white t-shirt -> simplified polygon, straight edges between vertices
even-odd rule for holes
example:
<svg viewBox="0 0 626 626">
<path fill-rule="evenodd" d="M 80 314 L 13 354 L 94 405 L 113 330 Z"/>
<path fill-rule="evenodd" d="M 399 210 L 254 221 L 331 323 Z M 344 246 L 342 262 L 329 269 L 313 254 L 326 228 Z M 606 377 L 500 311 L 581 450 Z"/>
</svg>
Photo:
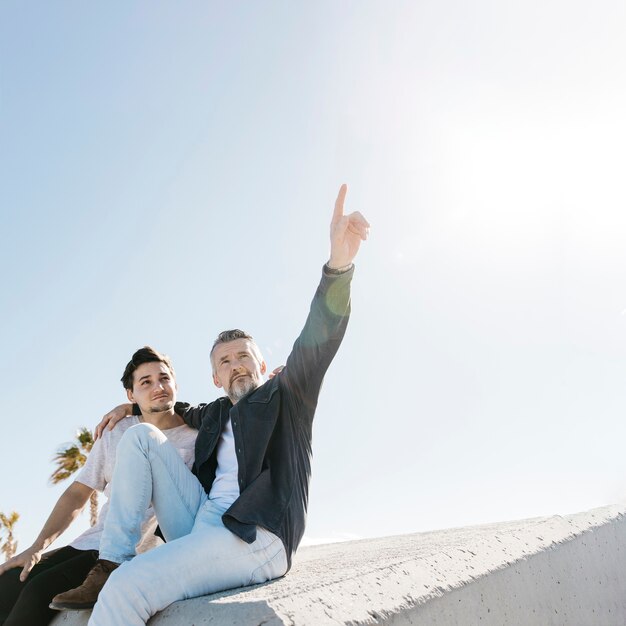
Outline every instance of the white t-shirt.
<svg viewBox="0 0 626 626">
<path fill-rule="evenodd" d="M 238 481 L 238 463 L 235 448 L 234 437 L 230 418 L 228 420 L 220 436 L 217 449 L 217 462 L 216 475 L 210 491 L 209 498 L 215 501 L 222 506 L 229 507 L 239 497 L 240 493 Z"/>
<path fill-rule="evenodd" d="M 112 430 L 106 429 L 102 435 L 95 443 L 84 466 L 74 480 L 105 494 L 107 500 L 100 511 L 97 523 L 79 536 L 68 545 L 80 550 L 98 550 L 103 529 L 108 510 L 112 476 L 115 463 L 117 445 L 125 431 L 132 426 L 141 422 L 137 416 L 130 416 L 120 421 Z M 191 469 L 194 460 L 195 442 L 198 431 L 186 425 L 182 425 L 177 427 L 163 430 L 164 434 L 175 447 L 187 466 Z M 136 548 L 138 553 L 143 552 L 164 542 L 154 534 L 157 524 L 152 506 L 146 512 L 142 526 L 142 536 Z"/>
</svg>

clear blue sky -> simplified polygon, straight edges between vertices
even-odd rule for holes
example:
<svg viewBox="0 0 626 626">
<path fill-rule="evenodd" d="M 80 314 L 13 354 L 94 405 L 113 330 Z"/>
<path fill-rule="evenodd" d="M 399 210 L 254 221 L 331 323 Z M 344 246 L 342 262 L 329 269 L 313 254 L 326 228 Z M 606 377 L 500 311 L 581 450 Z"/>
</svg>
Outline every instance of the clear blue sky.
<svg viewBox="0 0 626 626">
<path fill-rule="evenodd" d="M 303 322 L 328 250 L 328 224 L 339 183 L 349 183 L 347 209 L 363 211 L 373 228 L 358 258 L 353 290 L 353 317 L 344 343 L 325 380 L 315 425 L 313 475 L 307 535 L 310 539 L 384 535 L 586 509 L 622 499 L 626 491 L 626 384 L 626 187 L 626 5 L 621 1 L 409 1 L 215 3 L 113 2 L 98 6 L 75 2 L 5 2 L 0 5 L 0 276 L 1 280 L 0 373 L 5 398 L 0 443 L 0 511 L 21 513 L 17 531 L 22 549 L 31 542 L 63 488 L 46 485 L 56 447 L 125 398 L 118 378 L 134 349 L 148 343 L 173 357 L 182 399 L 197 403 L 218 397 L 209 375 L 208 349 L 214 336 L 223 328 L 241 327 L 254 334 L 271 367 L 283 363 Z M 63 539 L 68 541 L 88 522 L 85 515 Z"/>
</svg>

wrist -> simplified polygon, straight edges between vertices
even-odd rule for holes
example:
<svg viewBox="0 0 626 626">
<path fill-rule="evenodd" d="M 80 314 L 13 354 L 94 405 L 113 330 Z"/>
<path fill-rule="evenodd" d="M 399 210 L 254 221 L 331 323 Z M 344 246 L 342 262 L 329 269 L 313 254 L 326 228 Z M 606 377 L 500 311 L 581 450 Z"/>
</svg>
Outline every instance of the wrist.
<svg viewBox="0 0 626 626">
<path fill-rule="evenodd" d="M 46 542 L 46 539 L 37 538 L 34 543 L 30 546 L 29 551 L 35 553 L 40 553 L 44 551 L 51 542 Z"/>
<path fill-rule="evenodd" d="M 351 261 L 347 263 L 340 261 L 336 261 L 331 259 L 325 264 L 324 268 L 328 273 L 333 274 L 342 274 L 352 269 L 354 265 Z"/>
</svg>

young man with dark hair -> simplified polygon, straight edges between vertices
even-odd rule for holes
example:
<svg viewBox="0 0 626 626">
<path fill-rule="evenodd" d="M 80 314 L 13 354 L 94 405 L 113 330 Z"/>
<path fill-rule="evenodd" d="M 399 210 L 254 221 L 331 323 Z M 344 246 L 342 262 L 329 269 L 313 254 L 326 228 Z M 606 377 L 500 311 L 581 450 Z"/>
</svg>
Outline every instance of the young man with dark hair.
<svg viewBox="0 0 626 626">
<path fill-rule="evenodd" d="M 166 446 L 155 446 L 153 440 L 138 428 L 127 431 L 120 446 L 113 490 L 120 498 L 113 502 L 108 524 L 101 542 L 100 556 L 112 575 L 98 576 L 98 586 L 87 580 L 83 586 L 54 600 L 66 599 L 72 594 L 76 605 L 98 598 L 89 623 L 93 626 L 138 626 L 146 623 L 149 617 L 175 601 L 235 587 L 264 582 L 285 575 L 304 532 L 310 473 L 312 423 L 323 378 L 343 339 L 350 311 L 350 284 L 353 273 L 353 261 L 362 240 L 366 240 L 370 226 L 359 212 L 343 215 L 346 186 L 340 188 L 331 224 L 331 252 L 304 326 L 290 353 L 284 370 L 264 384 L 266 365 L 252 337 L 240 330 L 224 331 L 215 343 L 211 355 L 214 383 L 225 390 L 227 396 L 207 405 L 187 409 L 182 416 L 189 425 L 199 429 L 193 475 Z M 160 527 L 168 541 L 151 552 L 134 557 L 131 547 L 136 537 L 136 514 L 132 507 L 152 486 L 152 500 Z M 115 408 L 104 420 L 119 421 L 129 410 L 128 405 Z M 118 490 L 118 478 L 125 486 Z"/>
<path fill-rule="evenodd" d="M 43 553 L 68 527 L 81 511 L 94 490 L 103 491 L 109 499 L 115 495 L 111 493 L 111 483 L 118 444 L 125 431 L 142 422 L 163 438 L 167 437 L 184 465 L 191 468 L 194 457 L 194 447 L 197 431 L 186 425 L 173 409 L 176 398 L 175 374 L 170 359 L 149 346 L 136 351 L 125 369 L 122 379 L 128 398 L 139 405 L 142 415 L 132 417 L 122 423 L 121 428 L 106 432 L 94 445 L 84 466 L 74 481 L 61 496 L 33 545 L 0 566 L 0 626 L 35 626 L 47 624 L 57 613 L 48 607 L 54 596 L 81 583 L 97 561 L 100 542 L 110 504 L 106 502 L 100 512 L 97 524 L 83 533 L 67 546 Z M 146 507 L 138 512 L 139 530 L 136 545 L 132 548 L 141 554 L 162 542 L 154 534 L 156 523 L 153 510 Z"/>
</svg>

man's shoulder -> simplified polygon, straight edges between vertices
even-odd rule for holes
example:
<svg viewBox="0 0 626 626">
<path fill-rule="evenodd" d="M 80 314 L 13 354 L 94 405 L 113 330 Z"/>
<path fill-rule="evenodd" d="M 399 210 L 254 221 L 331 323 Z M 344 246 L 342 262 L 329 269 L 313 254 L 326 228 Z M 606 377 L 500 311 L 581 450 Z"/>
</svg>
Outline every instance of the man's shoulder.
<svg viewBox="0 0 626 626">
<path fill-rule="evenodd" d="M 117 444 L 126 430 L 135 425 L 140 423 L 139 416 L 131 415 L 122 419 L 111 429 L 105 428 L 100 437 L 101 445 L 104 446 L 117 445 Z"/>
</svg>

